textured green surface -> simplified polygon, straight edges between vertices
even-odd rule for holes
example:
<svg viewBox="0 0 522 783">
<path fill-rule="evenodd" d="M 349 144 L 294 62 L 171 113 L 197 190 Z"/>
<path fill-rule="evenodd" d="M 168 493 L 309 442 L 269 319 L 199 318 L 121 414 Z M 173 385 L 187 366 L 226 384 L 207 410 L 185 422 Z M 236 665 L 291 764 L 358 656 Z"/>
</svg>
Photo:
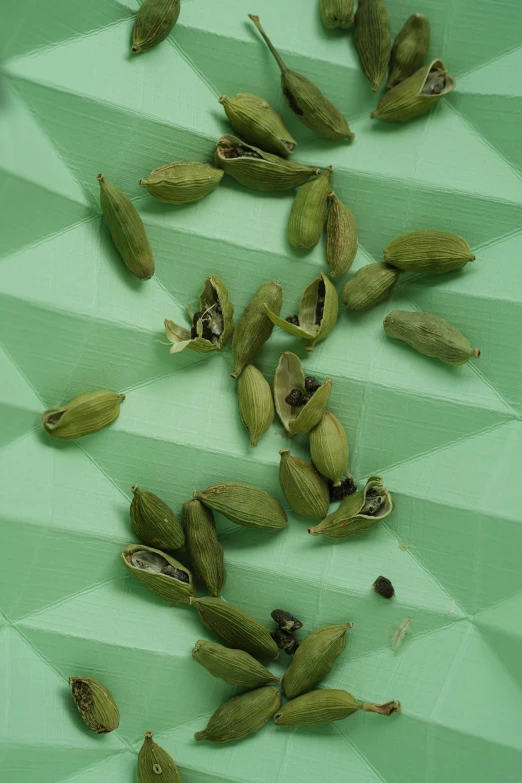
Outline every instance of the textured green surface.
<svg viewBox="0 0 522 783">
<path fill-rule="evenodd" d="M 522 5 L 511 0 L 477 4 L 475 0 L 389 0 L 393 35 L 412 12 L 424 12 L 432 22 L 432 55 L 443 57 L 458 87 L 433 113 L 401 128 L 369 120 L 375 100 L 360 69 L 351 36 L 322 28 L 317 7 L 305 11 L 302 0 L 265 2 L 186 0 L 170 40 L 137 59 L 128 56 L 135 0 L 55 0 L 44 4 L 21 0 L 4 15 L 0 139 L 0 335 L 0 547 L 0 777 L 8 783 L 132 783 L 137 751 L 147 729 L 175 757 L 186 783 L 261 783 L 315 781 L 367 783 L 519 783 L 522 760 L 522 520 L 522 264 L 522 158 L 520 142 Z M 352 471 L 361 482 L 371 473 L 382 474 L 398 505 L 392 515 L 367 535 L 335 543 L 310 538 L 306 521 L 289 514 L 289 527 L 276 535 L 241 529 L 218 517 L 228 576 L 224 595 L 265 622 L 279 604 L 296 613 L 309 629 L 353 619 L 346 651 L 325 682 L 369 700 L 401 699 L 404 714 L 386 720 L 366 713 L 317 729 L 267 729 L 234 747 L 195 744 L 193 734 L 234 690 L 202 670 L 189 655 L 195 640 L 207 634 L 189 608 L 170 609 L 123 570 L 118 553 L 133 538 L 128 512 L 132 483 L 154 491 L 179 511 L 194 489 L 222 480 L 251 482 L 283 500 L 278 484 L 279 450 L 290 444 L 277 421 L 252 453 L 239 418 L 229 355 L 169 355 L 161 329 L 165 316 L 183 324 L 186 303 L 196 300 L 206 274 L 222 277 L 239 314 L 262 281 L 278 278 L 283 286 L 283 315 L 295 310 L 304 289 L 325 267 L 323 242 L 307 255 L 288 246 L 285 223 L 293 195 L 248 192 L 227 179 L 204 201 L 178 208 L 156 203 L 137 186 L 139 178 L 170 160 L 206 160 L 227 124 L 216 97 L 241 91 L 263 95 L 281 112 L 298 142 L 297 161 L 334 168 L 333 186 L 356 216 L 361 243 L 353 270 L 381 258 L 382 247 L 401 232 L 432 227 L 465 235 L 478 259 L 461 272 L 440 278 L 403 277 L 389 300 L 366 314 L 342 311 L 335 331 L 306 357 L 302 343 L 276 329 L 257 362 L 271 380 L 281 350 L 296 350 L 310 373 L 334 378 L 330 408 L 348 430 Z M 256 11 L 289 66 L 306 74 L 344 111 L 357 137 L 351 147 L 321 141 L 290 115 L 280 94 L 277 68 L 246 16 Z M 451 369 L 384 337 L 381 320 L 390 309 L 431 310 L 451 321 L 483 351 L 479 362 Z M 101 171 L 136 200 L 155 252 L 158 274 L 145 285 L 128 276 L 100 220 L 96 175 Z M 40 413 L 84 391 L 106 387 L 128 394 L 116 424 L 77 443 L 53 443 L 39 430 Z M 121 728 L 104 738 L 87 732 L 70 697 L 67 676 L 84 674 L 103 679 L 121 707 Z M 379 573 L 393 581 L 397 598 L 385 603 L 370 588 Z M 411 632 L 395 656 L 390 648 L 393 627 L 410 616 Z M 306 457 L 306 439 L 294 439 L 291 452 Z M 284 659 L 270 668 L 282 674 Z"/>
</svg>

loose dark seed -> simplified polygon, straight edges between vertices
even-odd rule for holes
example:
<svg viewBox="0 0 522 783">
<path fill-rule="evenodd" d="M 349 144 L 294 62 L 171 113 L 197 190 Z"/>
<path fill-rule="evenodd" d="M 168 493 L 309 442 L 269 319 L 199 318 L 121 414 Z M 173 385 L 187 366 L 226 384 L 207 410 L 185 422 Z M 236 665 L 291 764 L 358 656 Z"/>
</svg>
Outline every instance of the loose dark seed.
<svg viewBox="0 0 522 783">
<path fill-rule="evenodd" d="M 299 326 L 299 319 L 297 315 L 293 314 L 286 317 L 286 321 L 297 326 Z"/>
<path fill-rule="evenodd" d="M 391 599 L 395 593 L 393 586 L 390 580 L 383 576 L 379 576 L 373 584 L 373 590 L 381 596 L 387 599 Z"/>
<path fill-rule="evenodd" d="M 286 631 L 294 631 L 300 629 L 303 625 L 301 621 L 290 613 L 284 610 L 277 609 L 271 612 L 272 619 L 276 622 L 279 627 Z"/>
<path fill-rule="evenodd" d="M 313 376 L 306 376 L 305 379 L 305 387 L 306 391 L 310 394 L 314 394 L 318 390 L 322 384 Z"/>
</svg>

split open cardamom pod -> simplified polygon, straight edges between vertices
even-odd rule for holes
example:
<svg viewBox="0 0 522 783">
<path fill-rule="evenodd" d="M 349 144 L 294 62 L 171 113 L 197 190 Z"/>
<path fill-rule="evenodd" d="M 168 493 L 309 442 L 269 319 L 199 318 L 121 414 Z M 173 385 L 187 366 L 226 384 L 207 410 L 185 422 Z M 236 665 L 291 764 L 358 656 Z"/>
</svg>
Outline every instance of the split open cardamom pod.
<svg viewBox="0 0 522 783">
<path fill-rule="evenodd" d="M 97 679 L 90 677 L 70 677 L 68 682 L 72 689 L 72 694 L 79 712 L 85 723 L 95 732 L 99 734 L 106 734 L 118 728 L 120 719 L 119 710 L 109 690 Z"/>
<path fill-rule="evenodd" d="M 200 310 L 193 314 L 189 307 L 189 314 L 192 324 L 191 329 L 178 325 L 166 318 L 165 323 L 166 336 L 172 344 L 169 353 L 177 353 L 187 348 L 196 352 L 207 353 L 224 349 L 234 330 L 233 318 L 234 308 L 228 297 L 228 291 L 224 283 L 214 274 L 205 279 L 204 287 L 200 297 Z"/>
<path fill-rule="evenodd" d="M 282 424 L 290 435 L 303 434 L 309 432 L 319 423 L 331 397 L 332 381 L 329 377 L 321 384 L 313 378 L 308 378 L 308 383 L 303 371 L 300 359 L 295 353 L 286 352 L 281 355 L 275 374 L 273 387 L 275 407 Z M 314 391 L 311 391 L 311 381 L 315 381 L 314 386 Z"/>
<path fill-rule="evenodd" d="M 121 556 L 123 564 L 127 570 L 143 584 L 165 600 L 172 603 L 189 603 L 191 598 L 196 596 L 190 571 L 178 561 L 169 555 L 157 549 L 141 544 L 131 544 L 124 549 Z"/>
<path fill-rule="evenodd" d="M 455 79 L 449 75 L 442 60 L 436 59 L 427 65 L 422 67 L 411 76 L 393 87 L 383 95 L 376 109 L 371 113 L 370 117 L 393 122 L 404 122 L 427 112 L 435 106 L 440 99 L 454 90 L 456 85 Z"/>
<path fill-rule="evenodd" d="M 343 499 L 338 509 L 321 521 L 319 525 L 309 528 L 308 532 L 312 535 L 322 535 L 334 539 L 347 537 L 365 532 L 370 529 L 391 513 L 394 507 L 394 503 L 390 494 L 384 487 L 382 478 L 378 476 L 371 476 L 363 489 Z"/>
</svg>

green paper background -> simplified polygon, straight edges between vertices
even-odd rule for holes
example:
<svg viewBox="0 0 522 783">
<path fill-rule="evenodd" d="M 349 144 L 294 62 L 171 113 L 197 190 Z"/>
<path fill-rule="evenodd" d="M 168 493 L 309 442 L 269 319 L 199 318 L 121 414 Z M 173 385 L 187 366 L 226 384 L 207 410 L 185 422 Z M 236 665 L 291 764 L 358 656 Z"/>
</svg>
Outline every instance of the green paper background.
<svg viewBox="0 0 522 783">
<path fill-rule="evenodd" d="M 487 3 L 474 0 L 389 0 L 393 35 L 410 13 L 423 11 L 432 22 L 432 55 L 444 58 L 458 88 L 429 115 L 402 127 L 375 122 L 368 116 L 376 100 L 360 70 L 351 35 L 322 28 L 316 3 L 186 0 L 170 40 L 140 57 L 128 56 L 135 0 L 19 0 L 3 12 L 3 73 L 0 96 L 0 265 L 0 546 L 0 775 L 5 783 L 129 783 L 135 779 L 136 752 L 147 729 L 178 761 L 185 783 L 300 783 L 304 781 L 371 783 L 519 783 L 522 760 L 522 520 L 522 325 L 522 148 L 520 144 L 522 4 L 509 0 Z M 272 725 L 238 745 L 216 747 L 191 739 L 234 689 L 214 679 L 190 659 L 193 642 L 208 635 L 188 608 L 171 609 L 124 573 L 118 553 L 133 538 L 128 513 L 132 483 L 154 491 L 179 511 L 194 489 L 222 480 L 246 481 L 280 496 L 277 450 L 290 444 L 277 421 L 252 453 L 238 415 L 230 355 L 169 354 L 161 331 L 164 317 L 183 323 L 186 303 L 196 298 L 208 273 L 223 277 L 239 315 L 261 281 L 276 278 L 283 284 L 284 314 L 295 311 L 301 292 L 325 268 L 323 244 L 304 255 L 286 242 L 286 220 L 293 194 L 247 192 L 226 176 L 218 190 L 199 203 L 177 208 L 155 202 L 138 187 L 139 178 L 170 160 L 209 160 L 217 137 L 229 130 L 217 97 L 242 91 L 262 95 L 281 111 L 298 142 L 297 161 L 334 168 L 333 188 L 355 213 L 361 241 L 354 269 L 381 258 L 382 248 L 401 232 L 434 227 L 466 236 L 478 260 L 461 272 L 440 278 L 403 277 L 390 300 L 364 315 L 342 311 L 335 331 L 309 355 L 302 342 L 276 329 L 256 362 L 271 380 L 281 350 L 296 350 L 311 374 L 335 379 L 330 407 L 349 432 L 352 471 L 359 480 L 380 473 L 397 501 L 395 513 L 367 535 L 335 543 L 306 535 L 307 522 L 290 514 L 289 527 L 276 535 L 246 530 L 218 518 L 228 574 L 224 595 L 267 623 L 271 609 L 283 605 L 304 620 L 304 631 L 352 619 L 347 650 L 323 685 L 346 688 L 364 700 L 401 699 L 404 714 L 386 719 L 365 713 L 323 728 L 285 730 Z M 320 140 L 291 116 L 281 97 L 277 68 L 246 15 L 256 11 L 289 65 L 310 77 L 344 111 L 357 138 L 350 147 Z M 455 323 L 482 351 L 481 361 L 458 368 L 447 367 L 383 336 L 382 318 L 393 308 L 431 310 Z M 157 275 L 144 285 L 127 274 L 100 219 L 96 175 L 101 171 L 136 200 L 155 252 Z M 119 420 L 109 429 L 74 443 L 53 443 L 40 429 L 41 412 L 84 391 L 107 387 L 127 394 Z M 70 674 L 98 676 L 111 689 L 121 710 L 120 729 L 102 738 L 89 732 L 77 715 L 66 683 Z M 386 603 L 370 589 L 379 573 L 393 580 L 397 598 Z M 412 631 L 396 655 L 390 649 L 393 627 L 409 616 Z M 306 456 L 306 439 L 294 439 L 291 452 Z M 272 670 L 283 673 L 285 654 Z"/>
</svg>

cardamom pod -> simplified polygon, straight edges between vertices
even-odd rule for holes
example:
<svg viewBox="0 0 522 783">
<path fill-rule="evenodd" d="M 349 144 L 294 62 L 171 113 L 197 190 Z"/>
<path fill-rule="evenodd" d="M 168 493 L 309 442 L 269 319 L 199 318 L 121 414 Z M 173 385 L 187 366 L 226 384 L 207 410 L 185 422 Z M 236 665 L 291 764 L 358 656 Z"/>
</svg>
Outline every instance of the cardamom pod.
<svg viewBox="0 0 522 783">
<path fill-rule="evenodd" d="M 272 682 L 280 683 L 281 679 L 273 674 L 248 653 L 242 650 L 228 648 L 216 643 L 204 640 L 198 640 L 192 652 L 192 657 L 215 677 L 224 680 L 227 684 L 251 688 L 257 688 Z"/>
<path fill-rule="evenodd" d="M 304 460 L 292 456 L 287 448 L 279 452 L 281 458 L 279 472 L 279 481 L 287 502 L 295 512 L 309 519 L 322 519 L 327 515 L 329 506 L 329 493 L 328 488 L 314 467 Z"/>
<path fill-rule="evenodd" d="M 316 178 L 306 183 L 300 187 L 294 199 L 288 220 L 288 236 L 290 244 L 297 248 L 312 248 L 319 242 L 324 226 L 328 204 L 328 194 L 330 190 L 329 179 L 333 168 L 330 166 Z"/>
<path fill-rule="evenodd" d="M 291 726 L 324 724 L 347 718 L 358 710 L 378 713 L 389 717 L 394 711 L 400 711 L 400 702 L 394 701 L 379 705 L 372 703 L 363 703 L 346 691 L 337 689 L 325 689 L 308 692 L 288 702 L 274 715 L 274 722 L 281 726 Z"/>
<path fill-rule="evenodd" d="M 127 570 L 135 576 L 140 582 L 167 601 L 173 603 L 189 603 L 191 598 L 196 595 L 190 571 L 173 557 L 157 549 L 141 544 L 131 544 L 124 549 L 121 556 L 123 564 Z"/>
<path fill-rule="evenodd" d="M 270 190 L 284 190 L 291 189 L 306 182 L 311 177 L 318 174 L 320 170 L 290 161 L 251 145 L 231 135 L 225 135 L 218 141 L 214 157 L 215 163 L 238 182 L 250 188 L 263 191 Z"/>
<path fill-rule="evenodd" d="M 322 21 L 325 26 L 330 29 L 339 27 L 344 29 L 348 29 L 353 25 L 354 19 L 354 0 L 320 0 L 320 12 Z"/>
<path fill-rule="evenodd" d="M 233 648 L 243 650 L 258 658 L 265 658 L 276 659 L 279 655 L 278 649 L 267 628 L 246 611 L 229 603 L 218 597 L 191 598 L 190 604 L 194 605 L 203 624 L 210 630 L 219 636 Z"/>
<path fill-rule="evenodd" d="M 212 509 L 222 514 L 231 521 L 237 524 L 262 530 L 274 530 L 286 527 L 288 521 L 284 510 L 278 501 L 271 497 L 266 491 L 244 484 L 236 482 L 229 482 L 212 485 L 202 492 L 195 491 L 193 496 Z"/>
<path fill-rule="evenodd" d="M 110 691 L 97 679 L 90 677 L 70 677 L 68 681 L 72 689 L 72 694 L 79 712 L 82 718 L 89 728 L 98 734 L 106 734 L 118 728 L 120 720 L 119 710 Z"/>
<path fill-rule="evenodd" d="M 239 377 L 237 390 L 239 410 L 241 419 L 250 436 L 250 447 L 256 447 L 259 439 L 271 426 L 274 416 L 274 404 L 270 386 L 260 371 L 252 365 L 247 365 Z"/>
<path fill-rule="evenodd" d="M 114 244 L 128 269 L 139 279 L 148 280 L 154 275 L 154 259 L 141 217 L 129 198 L 120 190 L 106 180 L 103 174 L 99 174 L 97 178 L 100 185 L 100 202 L 103 215 Z"/>
<path fill-rule="evenodd" d="M 292 699 L 312 689 L 314 685 L 326 676 L 331 670 L 338 656 L 344 651 L 346 644 L 346 631 L 353 627 L 353 623 L 349 622 L 341 625 L 326 626 L 311 633 L 302 641 L 283 677 L 282 684 L 286 697 Z"/>
<path fill-rule="evenodd" d="M 137 783 L 183 783 L 180 773 L 174 761 L 166 751 L 152 740 L 153 734 L 150 732 L 146 732 L 144 742 L 138 755 L 137 774 Z"/>
<path fill-rule="evenodd" d="M 421 65 L 428 51 L 430 43 L 430 24 L 427 18 L 422 14 L 413 14 L 408 19 L 394 41 L 390 55 L 389 72 L 387 87 L 390 88 L 403 81 L 414 73 Z"/>
<path fill-rule="evenodd" d="M 330 202 L 326 224 L 326 257 L 331 270 L 332 277 L 344 275 L 351 267 L 358 248 L 358 236 L 355 218 L 346 205 L 342 203 L 332 190 L 329 194 Z"/>
<path fill-rule="evenodd" d="M 147 177 L 140 180 L 139 185 L 146 189 L 155 198 L 163 203 L 182 204 L 196 201 L 201 199 L 217 188 L 225 172 L 211 165 L 197 162 L 174 162 L 153 170 Z"/>
<path fill-rule="evenodd" d="M 448 233 L 434 230 L 423 230 L 408 233 L 398 237 L 388 244 L 384 250 L 384 258 L 387 263 L 403 271 L 430 274 L 441 274 L 458 270 L 463 267 L 469 262 L 475 260 L 475 256 L 471 251 L 469 245 L 462 237 Z"/>
<path fill-rule="evenodd" d="M 151 49 L 166 39 L 177 21 L 180 13 L 180 0 L 145 0 L 138 11 L 132 33 L 132 53 L 138 53 Z"/>
<path fill-rule="evenodd" d="M 282 304 L 282 291 L 278 280 L 262 283 L 247 306 L 236 326 L 232 342 L 232 355 L 234 366 L 232 377 L 237 378 L 245 367 L 259 352 L 272 333 L 274 325 L 268 316 L 265 308 L 268 307 L 273 312 L 279 314 Z"/>
<path fill-rule="evenodd" d="M 383 95 L 375 111 L 371 112 L 370 117 L 393 122 L 404 122 L 427 112 L 435 106 L 439 100 L 454 90 L 456 85 L 455 79 L 449 75 L 443 62 L 438 58 L 427 65 L 422 67 L 411 76 L 393 87 Z"/>
<path fill-rule="evenodd" d="M 181 548 L 186 540 L 181 526 L 176 516 L 169 506 L 153 493 L 146 490 L 140 490 L 135 484 L 132 488 L 133 497 L 130 508 L 130 515 L 136 535 L 144 543 L 157 549 L 175 550 Z"/>
<path fill-rule="evenodd" d="M 194 314 L 190 309 L 188 310 L 192 326 L 190 330 L 165 318 L 165 326 L 166 336 L 172 344 L 169 353 L 178 353 L 186 348 L 197 352 L 206 353 L 224 349 L 234 330 L 233 318 L 234 308 L 228 297 L 228 291 L 224 283 L 214 274 L 205 279 L 204 287 L 200 297 L 200 310 Z"/>
<path fill-rule="evenodd" d="M 195 733 L 194 737 L 198 741 L 207 740 L 215 743 L 222 744 L 240 740 L 249 735 L 260 730 L 279 708 L 281 704 L 281 695 L 279 690 L 271 685 L 253 690 L 232 698 L 216 710 L 210 719 L 205 730 Z"/>
<path fill-rule="evenodd" d="M 309 432 L 319 423 L 330 399 L 332 387 L 332 381 L 329 377 L 310 394 L 299 357 L 290 352 L 286 352 L 281 355 L 275 374 L 273 387 L 275 407 L 281 421 L 287 432 L 292 436 Z M 296 390 L 302 393 L 296 405 L 290 395 Z"/>
<path fill-rule="evenodd" d="M 480 349 L 472 348 L 467 338 L 456 328 L 440 317 L 430 313 L 394 310 L 383 321 L 385 331 L 389 336 L 403 341 L 420 353 L 430 357 L 436 358 L 447 364 L 456 366 L 464 364 L 472 358 L 480 358 Z"/>
<path fill-rule="evenodd" d="M 47 409 L 42 416 L 42 423 L 44 428 L 49 435 L 57 439 L 71 440 L 97 432 L 115 421 L 119 416 L 121 402 L 125 399 L 125 395 L 106 391 L 99 391 L 80 394 L 75 397 L 65 405 L 59 408 Z"/>
<path fill-rule="evenodd" d="M 274 110 L 268 102 L 263 99 L 249 93 L 239 93 L 233 97 L 221 96 L 219 100 L 233 129 L 247 142 L 273 154 L 285 157 L 289 156 L 295 149 L 297 143 L 286 127 L 280 114 Z"/>
<path fill-rule="evenodd" d="M 198 500 L 192 499 L 185 503 L 182 510 L 186 540 L 186 547 L 191 559 L 193 574 L 196 581 L 204 585 L 213 596 L 219 596 L 225 583 L 226 577 L 223 548 L 218 540 L 212 511 L 208 509 Z"/>
<path fill-rule="evenodd" d="M 399 278 L 400 270 L 383 263 L 371 263 L 357 271 L 347 282 L 342 289 L 341 298 L 346 307 L 355 310 L 368 310 L 389 297 Z"/>
<path fill-rule="evenodd" d="M 385 76 L 390 57 L 391 33 L 389 18 L 385 0 L 359 0 L 357 11 L 355 15 L 355 43 L 360 59 L 362 70 L 370 82 L 374 92 L 378 90 Z"/>
<path fill-rule="evenodd" d="M 341 423 L 331 412 L 325 411 L 320 421 L 310 433 L 310 451 L 312 462 L 320 473 L 331 480 L 335 486 L 339 486 L 348 469 L 349 448 L 347 436 Z"/>
<path fill-rule="evenodd" d="M 322 93 L 311 81 L 304 76 L 288 69 L 262 27 L 258 16 L 249 15 L 263 38 L 279 67 L 281 74 L 281 87 L 288 105 L 300 120 L 319 135 L 325 138 L 333 140 L 346 139 L 350 142 L 354 137 L 345 118 L 341 113 Z"/>
<path fill-rule="evenodd" d="M 365 532 L 370 529 L 391 513 L 394 507 L 394 503 L 390 493 L 385 489 L 381 476 L 371 476 L 363 489 L 343 499 L 338 509 L 321 521 L 319 525 L 309 528 L 308 532 L 312 535 L 322 535 L 335 539 L 342 538 Z"/>
<path fill-rule="evenodd" d="M 320 277 L 316 278 L 306 289 L 301 299 L 298 316 L 298 324 L 289 321 L 281 318 L 267 307 L 267 315 L 274 324 L 293 335 L 307 340 L 306 350 L 313 351 L 316 344 L 327 337 L 333 329 L 337 321 L 339 305 L 337 291 L 327 275 L 321 273 Z"/>
</svg>

